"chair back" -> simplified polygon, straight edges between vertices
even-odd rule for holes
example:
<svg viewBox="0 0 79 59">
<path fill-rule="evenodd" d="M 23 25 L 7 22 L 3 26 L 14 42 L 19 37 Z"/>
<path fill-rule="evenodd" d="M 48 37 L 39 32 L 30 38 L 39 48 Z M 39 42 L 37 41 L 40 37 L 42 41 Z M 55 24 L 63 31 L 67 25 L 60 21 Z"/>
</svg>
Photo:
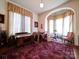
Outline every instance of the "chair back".
<svg viewBox="0 0 79 59">
<path fill-rule="evenodd" d="M 74 37 L 74 36 L 73 32 L 68 32 L 67 36 L 69 41 L 70 40 Z"/>
</svg>

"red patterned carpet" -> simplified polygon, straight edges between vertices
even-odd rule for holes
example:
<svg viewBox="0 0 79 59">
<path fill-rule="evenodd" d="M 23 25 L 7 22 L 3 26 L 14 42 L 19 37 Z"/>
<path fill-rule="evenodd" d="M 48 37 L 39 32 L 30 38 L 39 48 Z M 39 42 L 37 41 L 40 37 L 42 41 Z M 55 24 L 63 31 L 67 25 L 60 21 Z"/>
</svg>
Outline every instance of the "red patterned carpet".
<svg viewBox="0 0 79 59">
<path fill-rule="evenodd" d="M 0 59 L 75 59 L 74 56 L 73 47 L 66 46 L 66 45 L 54 42 L 43 42 L 39 43 L 37 46 L 37 44 L 33 44 L 26 46 L 18 48 L 15 48 L 8 51 L 8 53 L 4 54 Z"/>
</svg>

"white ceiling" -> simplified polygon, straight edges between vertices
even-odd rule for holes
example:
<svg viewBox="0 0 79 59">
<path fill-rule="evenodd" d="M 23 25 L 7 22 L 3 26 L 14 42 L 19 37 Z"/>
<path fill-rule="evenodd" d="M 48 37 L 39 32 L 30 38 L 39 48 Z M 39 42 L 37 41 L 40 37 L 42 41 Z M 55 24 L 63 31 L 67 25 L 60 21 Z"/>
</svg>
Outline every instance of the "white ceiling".
<svg viewBox="0 0 79 59">
<path fill-rule="evenodd" d="M 13 2 L 26 8 L 36 13 L 41 13 L 48 10 L 52 9 L 68 1 L 69 0 L 42 0 L 44 4 L 44 8 L 40 8 L 40 4 L 41 0 L 10 0 Z"/>
</svg>

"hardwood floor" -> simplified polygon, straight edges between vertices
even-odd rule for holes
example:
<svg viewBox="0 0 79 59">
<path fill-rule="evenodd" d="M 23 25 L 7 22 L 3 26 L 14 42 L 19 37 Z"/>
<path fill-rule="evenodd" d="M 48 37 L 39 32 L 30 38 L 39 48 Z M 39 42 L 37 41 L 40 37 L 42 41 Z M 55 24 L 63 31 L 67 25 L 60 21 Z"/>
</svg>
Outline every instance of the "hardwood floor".
<svg viewBox="0 0 79 59">
<path fill-rule="evenodd" d="M 74 49 L 75 59 L 79 59 L 79 47 L 75 47 Z"/>
</svg>

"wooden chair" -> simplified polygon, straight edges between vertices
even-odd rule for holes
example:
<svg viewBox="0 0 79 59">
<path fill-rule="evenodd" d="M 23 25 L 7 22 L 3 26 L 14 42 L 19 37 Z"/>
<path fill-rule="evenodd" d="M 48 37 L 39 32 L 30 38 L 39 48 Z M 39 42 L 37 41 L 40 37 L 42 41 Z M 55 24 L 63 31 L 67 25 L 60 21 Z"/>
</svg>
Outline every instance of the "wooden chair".
<svg viewBox="0 0 79 59">
<path fill-rule="evenodd" d="M 73 40 L 74 36 L 73 32 L 68 32 L 67 36 L 64 36 L 63 38 L 65 43 L 65 41 L 72 43 L 73 43 Z"/>
<path fill-rule="evenodd" d="M 39 33 L 37 32 L 33 32 L 32 34 L 33 38 L 33 42 L 37 44 L 39 43 Z"/>
</svg>

